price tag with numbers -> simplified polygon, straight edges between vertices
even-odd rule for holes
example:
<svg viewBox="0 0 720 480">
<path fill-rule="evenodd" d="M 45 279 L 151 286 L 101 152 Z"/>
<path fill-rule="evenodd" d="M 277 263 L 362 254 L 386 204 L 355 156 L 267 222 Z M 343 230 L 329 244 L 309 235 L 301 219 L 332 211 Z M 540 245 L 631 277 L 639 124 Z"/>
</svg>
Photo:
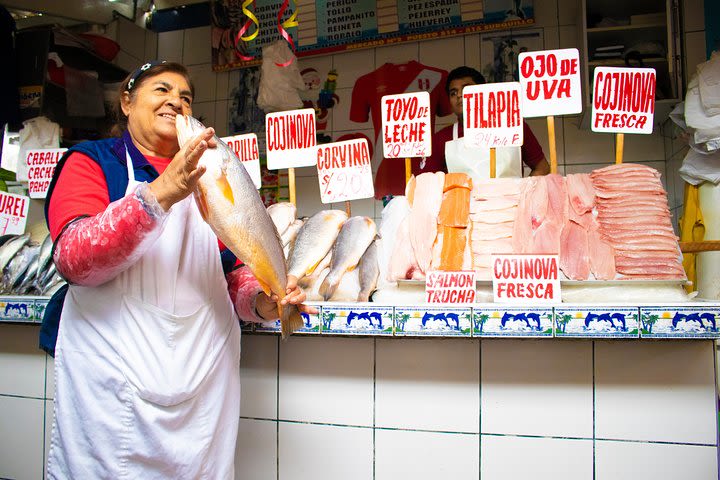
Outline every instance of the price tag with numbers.
<svg viewBox="0 0 720 480">
<path fill-rule="evenodd" d="M 384 158 L 428 157 L 432 154 L 431 139 L 432 135 L 430 101 L 429 92 L 419 92 L 384 96 L 381 100 L 381 110 Z"/>
<path fill-rule="evenodd" d="M 24 233 L 27 220 L 27 216 L 29 207 L 29 197 L 20 195 L 12 194 L 5 192 L 0 192 L 0 235 L 11 234 L 20 234 Z"/>
<path fill-rule="evenodd" d="M 317 149 L 317 166 L 321 200 L 325 204 L 341 201 L 346 201 L 365 198 L 370 198 L 374 196 L 372 172 L 368 142 L 364 139 L 355 139 L 346 141 L 319 145 Z"/>
</svg>

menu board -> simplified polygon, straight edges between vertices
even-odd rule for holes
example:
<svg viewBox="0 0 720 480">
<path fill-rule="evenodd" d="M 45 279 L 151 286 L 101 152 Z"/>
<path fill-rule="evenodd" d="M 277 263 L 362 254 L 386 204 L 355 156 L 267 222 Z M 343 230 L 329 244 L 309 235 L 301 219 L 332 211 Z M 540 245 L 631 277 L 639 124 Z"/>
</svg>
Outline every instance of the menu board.
<svg viewBox="0 0 720 480">
<path fill-rule="evenodd" d="M 289 1 L 285 0 L 257 0 L 250 2 L 239 0 L 211 0 L 212 22 L 212 59 L 214 72 L 260 64 L 263 47 L 281 39 L 290 40 L 298 57 L 315 55 L 458 35 L 526 26 L 534 23 L 534 0 L 515 1 L 511 0 L 352 0 Z"/>
</svg>

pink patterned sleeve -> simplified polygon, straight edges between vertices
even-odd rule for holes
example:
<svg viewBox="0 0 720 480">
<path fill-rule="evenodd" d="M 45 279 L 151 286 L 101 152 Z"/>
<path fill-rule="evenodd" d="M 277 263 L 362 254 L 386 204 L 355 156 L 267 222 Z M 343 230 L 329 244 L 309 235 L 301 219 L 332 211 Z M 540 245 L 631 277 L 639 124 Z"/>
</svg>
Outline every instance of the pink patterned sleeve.
<svg viewBox="0 0 720 480">
<path fill-rule="evenodd" d="M 85 286 L 98 286 L 113 278 L 136 262 L 150 247 L 161 234 L 168 213 L 162 209 L 149 189 L 147 183 L 141 183 L 133 193 L 109 204 L 105 210 L 92 217 L 86 217 L 68 224 L 56 240 L 53 254 L 53 258 L 59 272 L 69 283 Z"/>
<path fill-rule="evenodd" d="M 265 322 L 268 321 L 258 316 L 256 309 L 256 300 L 257 296 L 262 290 L 259 284 L 248 267 L 244 266 L 233 271 L 226 275 L 230 297 L 235 307 L 236 312 L 241 320 L 249 322 Z"/>
</svg>

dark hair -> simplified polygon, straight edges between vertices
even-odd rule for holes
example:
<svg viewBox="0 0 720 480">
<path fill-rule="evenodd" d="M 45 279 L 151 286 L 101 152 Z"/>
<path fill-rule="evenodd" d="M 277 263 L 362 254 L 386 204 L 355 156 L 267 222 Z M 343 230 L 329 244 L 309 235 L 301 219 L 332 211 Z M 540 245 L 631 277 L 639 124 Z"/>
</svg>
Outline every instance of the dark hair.
<svg viewBox="0 0 720 480">
<path fill-rule="evenodd" d="M 191 94 L 194 97 L 195 90 L 188 71 L 184 65 L 173 62 L 167 62 L 155 65 L 142 71 L 141 67 L 130 73 L 122 82 L 118 90 L 118 99 L 114 106 L 114 113 L 115 123 L 110 131 L 113 136 L 120 136 L 127 128 L 127 117 L 122 110 L 122 97 L 125 92 L 129 92 L 131 99 L 137 95 L 138 88 L 149 79 L 157 75 L 167 72 L 171 72 L 179 74 L 183 76 L 187 82 L 190 88 Z M 128 88 L 128 84 L 132 80 L 134 80 L 131 90 Z"/>
<path fill-rule="evenodd" d="M 487 82 L 484 77 L 480 72 L 473 68 L 465 66 L 461 66 L 452 70 L 448 75 L 445 86 L 446 91 L 449 95 L 450 82 L 454 80 L 468 77 L 472 78 L 473 82 L 476 84 L 483 84 Z"/>
</svg>

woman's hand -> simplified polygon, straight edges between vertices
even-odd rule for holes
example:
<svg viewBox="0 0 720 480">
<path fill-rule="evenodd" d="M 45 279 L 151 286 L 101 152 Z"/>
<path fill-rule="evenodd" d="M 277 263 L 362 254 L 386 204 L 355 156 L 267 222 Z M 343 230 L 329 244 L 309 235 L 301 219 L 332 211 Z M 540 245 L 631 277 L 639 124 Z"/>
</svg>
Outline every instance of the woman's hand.
<svg viewBox="0 0 720 480">
<path fill-rule="evenodd" d="M 297 284 L 297 278 L 291 275 L 288 275 L 286 294 L 279 302 L 283 306 L 288 304 L 297 305 L 300 312 L 311 314 L 317 314 L 318 310 L 314 307 L 302 304 L 306 299 L 306 295 L 303 291 Z M 278 304 L 278 296 L 273 294 L 269 298 L 264 292 L 258 294 L 256 302 L 256 309 L 259 316 L 268 321 L 273 320 L 279 317 Z"/>
<path fill-rule="evenodd" d="M 198 162 L 202 155 L 207 149 L 216 147 L 217 143 L 214 139 L 214 132 L 213 128 L 208 128 L 199 135 L 186 143 L 174 157 L 163 173 L 155 180 L 149 184 L 149 188 L 162 208 L 166 211 L 174 204 L 182 200 L 194 191 L 200 178 L 205 172 L 205 166 L 198 167 Z"/>
</svg>

